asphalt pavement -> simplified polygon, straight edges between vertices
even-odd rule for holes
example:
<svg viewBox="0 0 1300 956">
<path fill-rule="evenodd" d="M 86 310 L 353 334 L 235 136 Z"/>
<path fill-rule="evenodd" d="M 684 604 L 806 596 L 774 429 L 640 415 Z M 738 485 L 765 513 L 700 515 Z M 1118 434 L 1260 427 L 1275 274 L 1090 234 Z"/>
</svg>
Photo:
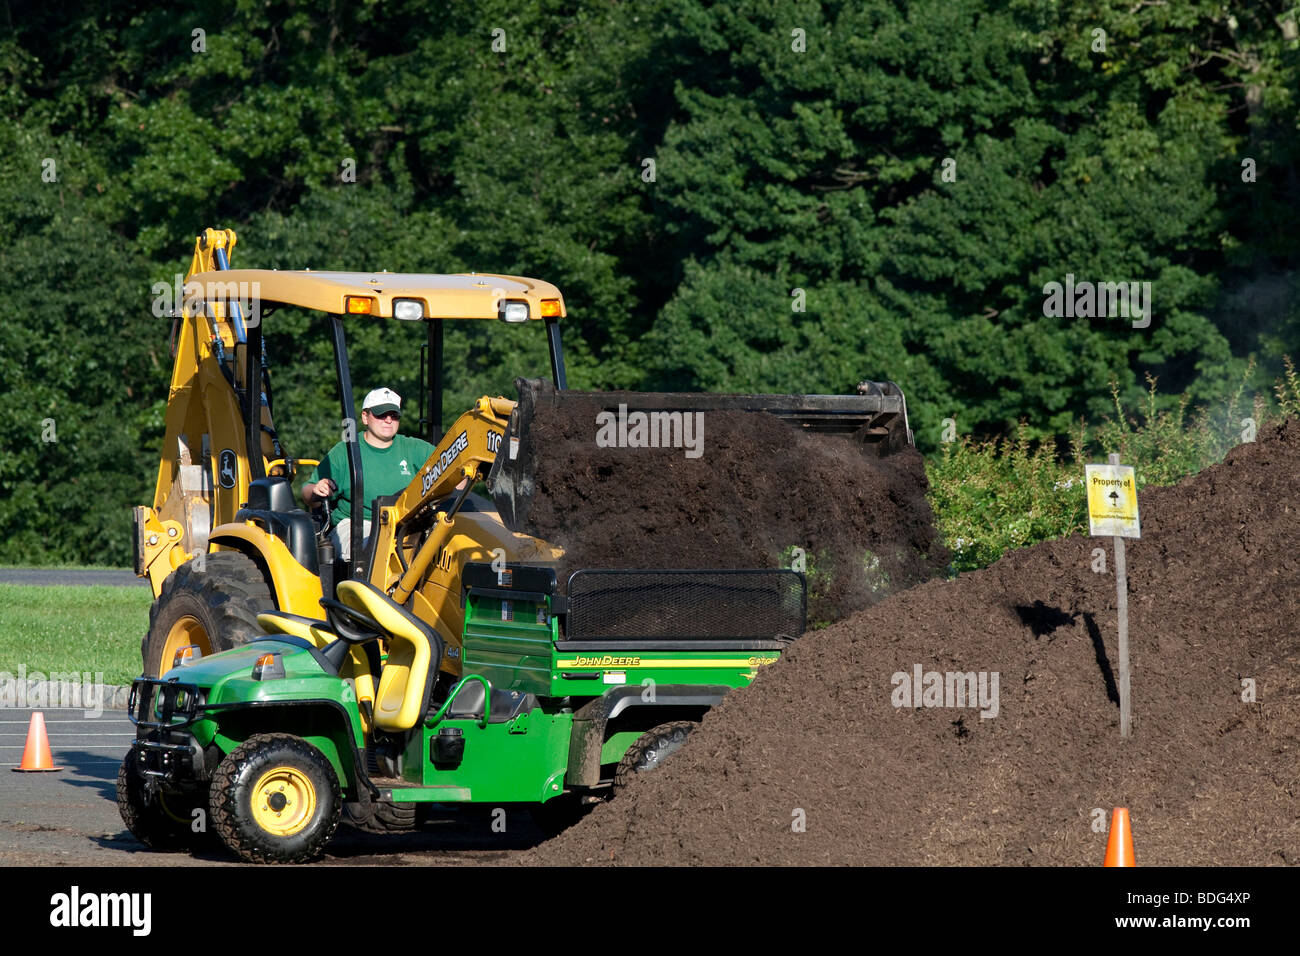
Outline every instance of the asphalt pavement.
<svg viewBox="0 0 1300 956">
<path fill-rule="evenodd" d="M 32 710 L 0 707 L 0 866 L 240 866 L 239 861 L 217 844 L 191 852 L 163 853 L 151 850 L 128 833 L 116 805 L 116 776 L 136 732 L 123 711 L 108 711 L 93 717 L 78 709 L 44 709 L 54 765 L 64 769 L 54 772 L 20 773 L 13 770 L 20 763 Z M 541 839 L 526 810 L 510 807 L 505 833 L 491 815 L 492 806 L 448 808 L 445 818 L 432 821 L 414 833 L 375 835 L 341 827 L 318 865 L 406 865 L 487 864 L 510 865 L 519 851 L 536 845 Z"/>
<path fill-rule="evenodd" d="M 0 583 L 71 586 L 99 585 L 133 587 L 148 587 L 148 578 L 137 577 L 131 569 L 57 569 L 0 567 Z"/>
<path fill-rule="evenodd" d="M 77 709 L 47 709 L 43 711 L 55 767 L 64 768 L 55 772 L 15 773 L 21 759 L 33 711 L 9 707 L 0 710 L 0 866 L 25 865 L 122 865 L 121 851 L 142 852 L 145 847 L 126 833 L 116 807 L 116 777 L 119 766 L 134 737 L 134 728 L 122 711 L 105 711 L 99 715 Z"/>
<path fill-rule="evenodd" d="M 136 733 L 123 710 L 86 711 L 81 709 L 46 708 L 43 712 L 55 766 L 64 768 L 55 772 L 22 773 L 13 771 L 21 760 L 33 711 L 25 708 L 0 708 L 0 865 L 56 865 L 62 863 L 119 865 L 122 857 L 113 850 L 144 851 L 145 847 L 126 833 L 116 808 L 116 772 Z M 16 584 L 146 586 L 148 582 L 126 569 L 53 569 L 0 567 L 0 582 Z"/>
</svg>

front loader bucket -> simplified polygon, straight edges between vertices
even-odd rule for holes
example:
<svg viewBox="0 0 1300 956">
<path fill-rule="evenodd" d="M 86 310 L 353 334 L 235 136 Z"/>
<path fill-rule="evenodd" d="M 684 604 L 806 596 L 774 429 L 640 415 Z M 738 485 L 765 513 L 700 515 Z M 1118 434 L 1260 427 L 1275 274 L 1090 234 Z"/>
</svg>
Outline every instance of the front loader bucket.
<svg viewBox="0 0 1300 956">
<path fill-rule="evenodd" d="M 903 394 L 895 383 L 860 382 L 857 395 L 801 395 L 559 391 L 543 379 L 516 379 L 520 399 L 512 413 L 488 480 L 488 489 L 506 526 L 516 531 L 523 527 L 535 492 L 534 471 L 538 456 L 546 452 L 531 441 L 530 425 L 539 407 L 549 410 L 562 408 L 566 403 L 579 403 L 591 410 L 606 411 L 619 415 L 621 405 L 625 411 L 665 412 L 728 411 L 767 412 L 808 433 L 843 436 L 862 445 L 867 452 L 882 456 L 892 454 L 913 443 Z M 596 437 L 596 423 L 593 416 L 592 439 Z"/>
</svg>

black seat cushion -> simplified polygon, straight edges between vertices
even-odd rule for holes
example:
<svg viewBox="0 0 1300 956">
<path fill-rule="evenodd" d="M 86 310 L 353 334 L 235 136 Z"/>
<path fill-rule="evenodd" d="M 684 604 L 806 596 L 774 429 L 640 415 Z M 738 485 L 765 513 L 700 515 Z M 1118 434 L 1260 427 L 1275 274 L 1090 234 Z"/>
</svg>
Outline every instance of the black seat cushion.
<svg viewBox="0 0 1300 956">
<path fill-rule="evenodd" d="M 490 703 L 489 724 L 507 722 L 522 713 L 526 713 L 538 706 L 537 697 L 531 693 L 492 688 Z M 463 684 L 445 715 L 449 719 L 479 719 L 483 716 L 484 686 L 481 681 L 473 680 Z"/>
</svg>

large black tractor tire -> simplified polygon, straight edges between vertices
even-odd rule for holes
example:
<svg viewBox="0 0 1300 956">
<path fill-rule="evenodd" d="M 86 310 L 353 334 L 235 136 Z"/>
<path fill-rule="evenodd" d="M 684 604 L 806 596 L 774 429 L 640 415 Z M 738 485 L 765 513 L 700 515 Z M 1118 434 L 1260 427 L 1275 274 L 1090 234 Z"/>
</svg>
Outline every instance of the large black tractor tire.
<svg viewBox="0 0 1300 956">
<path fill-rule="evenodd" d="M 634 774 L 651 771 L 659 766 L 685 743 L 687 735 L 699 725 L 690 721 L 674 721 L 657 726 L 639 737 L 627 750 L 616 768 L 613 786 L 615 795 L 628 786 Z"/>
<path fill-rule="evenodd" d="M 243 861 L 258 863 L 301 863 L 317 858 L 339 825 L 342 804 L 338 779 L 327 758 L 316 748 L 300 738 L 286 734 L 260 734 L 251 737 L 223 759 L 213 776 L 210 801 L 212 826 L 225 845 Z"/>
<path fill-rule="evenodd" d="M 149 630 L 141 644 L 145 676 L 157 677 L 172 668 L 175 651 L 188 644 L 198 645 L 204 656 L 243 645 L 263 632 L 256 620 L 256 613 L 275 608 L 270 588 L 256 562 L 240 552 L 219 552 L 202 555 L 180 566 L 165 581 L 160 595 L 151 607 Z"/>
<path fill-rule="evenodd" d="M 131 834 L 151 848 L 162 851 L 192 849 L 200 847 L 206 842 L 206 817 L 208 813 L 206 791 L 191 796 L 169 795 L 157 791 L 151 798 L 147 795 L 143 780 L 134 765 L 137 756 L 133 753 L 127 755 L 119 769 L 116 788 L 116 798 L 121 817 Z M 200 829 L 195 831 L 195 809 L 202 809 Z"/>
</svg>

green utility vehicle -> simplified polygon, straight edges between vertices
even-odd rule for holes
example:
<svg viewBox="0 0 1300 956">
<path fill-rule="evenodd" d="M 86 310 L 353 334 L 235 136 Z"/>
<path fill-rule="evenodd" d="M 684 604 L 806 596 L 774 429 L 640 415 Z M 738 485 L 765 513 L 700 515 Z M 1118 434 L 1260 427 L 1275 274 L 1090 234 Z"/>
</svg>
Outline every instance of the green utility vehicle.
<svg viewBox="0 0 1300 956">
<path fill-rule="evenodd" d="M 342 820 L 363 830 L 408 830 L 455 804 L 527 805 L 544 831 L 557 830 L 677 749 L 693 726 L 732 689 L 745 686 L 804 630 L 806 587 L 802 574 L 785 570 L 581 570 L 570 575 L 561 594 L 553 567 L 471 562 L 462 573 L 463 639 L 460 648 L 446 646 L 437 631 L 379 588 L 360 579 L 342 582 L 319 620 L 271 610 L 257 616 L 267 635 L 206 658 L 185 647 L 162 677 L 136 679 L 129 704 L 138 735 L 118 775 L 118 803 L 130 831 L 153 848 L 177 848 L 196 843 L 209 827 L 235 855 L 249 862 L 298 862 L 317 857 Z M 360 656 L 368 659 L 377 690 L 358 696 L 354 668 L 344 664 Z M 461 655 L 459 679 L 440 678 L 445 654 Z"/>
</svg>

